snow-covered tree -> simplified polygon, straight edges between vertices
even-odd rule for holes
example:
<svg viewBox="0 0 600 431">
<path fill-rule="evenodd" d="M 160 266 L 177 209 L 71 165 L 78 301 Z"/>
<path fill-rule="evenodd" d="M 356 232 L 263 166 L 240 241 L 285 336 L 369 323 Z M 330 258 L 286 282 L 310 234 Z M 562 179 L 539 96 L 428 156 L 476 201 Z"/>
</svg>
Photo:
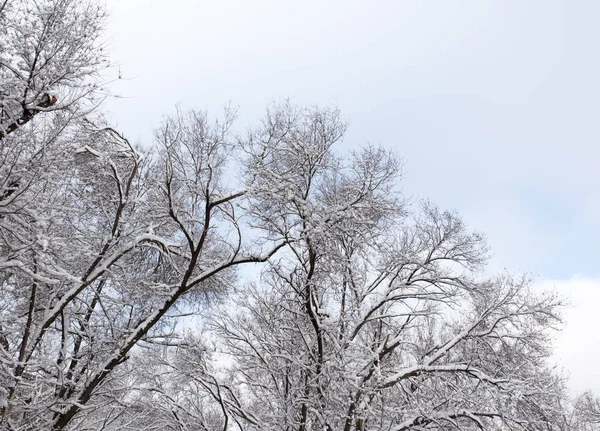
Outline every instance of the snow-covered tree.
<svg viewBox="0 0 600 431">
<path fill-rule="evenodd" d="M 228 300 L 204 315 L 204 332 L 174 346 L 155 347 L 163 378 L 137 376 L 140 390 L 131 410 L 144 417 L 161 417 L 161 429 L 374 430 L 471 429 L 564 429 L 564 381 L 547 367 L 550 331 L 559 321 L 560 301 L 552 296 L 535 295 L 527 278 L 507 275 L 489 276 L 484 273 L 487 250 L 483 236 L 469 231 L 457 215 L 425 202 L 413 208 L 398 191 L 400 161 L 387 150 L 369 147 L 342 158 L 333 150 L 346 128 L 335 109 L 296 108 L 285 104 L 270 108 L 264 121 L 243 140 L 246 153 L 245 178 L 249 196 L 246 208 L 249 224 L 271 240 L 286 246 L 266 264 L 260 277 L 230 293 Z M 129 420 L 126 429 L 146 429 L 137 426 Z"/>
<path fill-rule="evenodd" d="M 529 289 L 529 280 L 507 275 L 488 277 L 481 271 L 487 255 L 483 236 L 468 231 L 458 216 L 425 202 L 413 211 L 397 192 L 398 160 L 382 149 L 366 148 L 346 160 L 336 156 L 332 147 L 345 130 L 335 111 L 296 111 L 286 108 L 269 113 L 264 127 L 253 134 L 250 173 L 254 181 L 278 185 L 257 196 L 253 209 L 255 221 L 273 237 L 286 239 L 288 249 L 266 269 L 262 279 L 235 300 L 237 313 L 224 313 L 214 324 L 225 354 L 235 358 L 230 377 L 251 403 L 249 407 L 264 429 L 298 429 L 389 430 L 465 428 L 498 429 L 545 429 L 560 419 L 560 401 L 564 394 L 561 380 L 547 370 L 545 360 L 549 354 L 548 331 L 558 320 L 559 301 L 551 296 L 535 296 Z"/>
<path fill-rule="evenodd" d="M 600 428 L 600 400 L 597 395 L 596 395 L 590 391 L 586 391 L 575 397 L 572 403 L 567 406 L 566 411 L 563 429 L 570 431 L 594 431 Z"/>
<path fill-rule="evenodd" d="M 180 117 L 167 121 L 157 135 L 159 149 L 153 154 L 144 155 L 112 129 L 80 125 L 71 132 L 64 131 L 56 139 L 62 155 L 48 162 L 44 176 L 31 181 L 26 189 L 11 197 L 1 209 L 3 294 L 2 300 L 3 362 L 3 421 L 14 429 L 63 429 L 74 420 L 83 407 L 90 411 L 107 401 L 104 395 L 123 383 L 114 379 L 113 370 L 128 359 L 130 351 L 141 341 L 159 339 L 171 335 L 171 322 L 186 301 L 193 303 L 230 285 L 235 281 L 233 268 L 241 263 L 264 261 L 284 244 L 271 241 L 251 244 L 243 238 L 239 205 L 245 198 L 246 190 L 230 191 L 224 174 L 237 150 L 228 133 L 232 118 L 228 113 L 221 122 L 211 123 L 202 113 L 192 113 L 184 119 Z"/>
<path fill-rule="evenodd" d="M 71 116 L 88 107 L 99 87 L 98 72 L 108 64 L 100 38 L 105 15 L 103 8 L 95 2 L 71 0 L 3 0 L 0 4 L 0 140 L 28 122 L 40 112 L 71 110 Z"/>
</svg>

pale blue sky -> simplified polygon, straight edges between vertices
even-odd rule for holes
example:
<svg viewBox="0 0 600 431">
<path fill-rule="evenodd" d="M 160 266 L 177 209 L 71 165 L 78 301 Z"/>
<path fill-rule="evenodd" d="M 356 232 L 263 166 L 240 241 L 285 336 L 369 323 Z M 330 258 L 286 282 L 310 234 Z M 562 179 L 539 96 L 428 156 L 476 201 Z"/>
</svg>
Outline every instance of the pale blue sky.
<svg viewBox="0 0 600 431">
<path fill-rule="evenodd" d="M 345 143 L 347 147 L 371 141 L 393 148 L 406 159 L 404 191 L 415 199 L 425 197 L 462 214 L 469 224 L 487 234 L 495 256 L 489 269 L 528 270 L 576 298 L 575 304 L 600 285 L 599 244 L 600 238 L 600 145 L 600 25 L 600 1 L 503 0 L 499 1 L 398 1 L 172 0 L 168 2 L 144 0 L 107 0 L 112 15 L 108 29 L 111 58 L 128 80 L 117 82 L 112 89 L 128 98 L 108 102 L 122 130 L 135 139 L 148 140 L 163 114 L 171 111 L 176 103 L 216 111 L 229 100 L 240 107 L 240 125 L 249 124 L 261 114 L 267 102 L 287 97 L 299 103 L 336 104 L 351 124 Z"/>
<path fill-rule="evenodd" d="M 405 191 L 413 197 L 429 197 L 444 206 L 456 209 L 473 225 L 487 233 L 496 255 L 492 267 L 529 270 L 545 278 L 565 278 L 577 273 L 600 277 L 596 251 L 600 237 L 599 148 L 600 72 L 600 28 L 596 27 L 600 6 L 596 1 L 440 1 L 422 2 L 382 1 L 188 1 L 108 0 L 112 16 L 108 28 L 112 58 L 127 79 L 113 88 L 128 99 L 109 103 L 123 129 L 132 136 L 147 139 L 163 113 L 171 111 L 175 103 L 216 110 L 228 100 L 240 106 L 241 124 L 253 121 L 270 100 L 288 97 L 300 103 L 337 104 L 351 124 L 346 145 L 360 145 L 367 140 L 397 149 L 406 160 Z"/>
</svg>

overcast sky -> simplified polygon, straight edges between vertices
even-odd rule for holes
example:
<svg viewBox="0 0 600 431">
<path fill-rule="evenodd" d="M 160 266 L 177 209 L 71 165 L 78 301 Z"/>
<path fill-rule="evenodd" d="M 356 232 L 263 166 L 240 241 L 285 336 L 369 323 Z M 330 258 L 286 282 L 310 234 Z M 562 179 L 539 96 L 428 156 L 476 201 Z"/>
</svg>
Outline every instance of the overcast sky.
<svg viewBox="0 0 600 431">
<path fill-rule="evenodd" d="M 106 0 L 111 16 L 107 30 L 110 57 L 125 79 L 112 84 L 112 91 L 125 97 L 107 101 L 116 123 L 129 137 L 147 142 L 163 114 L 172 112 L 175 103 L 216 112 L 229 101 L 240 107 L 240 125 L 247 125 L 260 116 L 268 102 L 288 97 L 300 104 L 337 105 L 351 125 L 342 149 L 371 142 L 393 148 L 405 159 L 404 192 L 413 199 L 428 198 L 447 208 L 457 210 L 471 226 L 487 234 L 494 255 L 489 271 L 505 269 L 535 273 L 541 286 L 554 288 L 569 297 L 573 305 L 567 316 L 567 328 L 557 339 L 557 361 L 570 372 L 575 391 L 591 386 L 600 391 L 600 346 L 595 335 L 600 328 L 600 266 L 599 262 L 600 222 L 600 115 L 600 25 L 600 1 L 534 0 L 471 1 L 237 0 Z"/>
</svg>

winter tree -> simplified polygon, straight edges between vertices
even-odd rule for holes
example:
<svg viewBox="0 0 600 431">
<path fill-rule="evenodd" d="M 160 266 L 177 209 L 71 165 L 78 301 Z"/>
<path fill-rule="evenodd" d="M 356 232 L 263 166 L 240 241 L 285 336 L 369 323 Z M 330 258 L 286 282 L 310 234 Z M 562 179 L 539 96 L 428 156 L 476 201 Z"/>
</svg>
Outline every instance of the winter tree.
<svg viewBox="0 0 600 431">
<path fill-rule="evenodd" d="M 78 429 L 95 410 L 120 398 L 126 379 L 116 372 L 139 342 L 156 340 L 168 335 L 179 308 L 230 285 L 234 279 L 233 267 L 246 262 L 264 261 L 284 244 L 270 242 L 260 245 L 243 239 L 238 207 L 246 190 L 231 190 L 224 175 L 238 146 L 228 135 L 233 116 L 229 111 L 220 122 L 211 122 L 199 112 L 168 120 L 157 137 L 159 147 L 154 154 L 142 154 L 128 140 L 102 122 L 98 114 L 85 118 L 94 101 L 97 73 L 104 63 L 98 38 L 104 12 L 93 3 L 59 0 L 38 2 L 12 1 L 2 3 L 2 107 L 0 220 L 2 292 L 0 302 L 1 358 L 0 422 L 5 429 Z"/>
<path fill-rule="evenodd" d="M 566 412 L 562 429 L 572 431 L 592 431 L 597 430 L 600 425 L 600 399 L 590 391 L 586 391 L 576 396 L 572 402 L 568 403 L 565 410 Z"/>
<path fill-rule="evenodd" d="M 333 151 L 346 129 L 336 110 L 294 107 L 284 104 L 271 107 L 261 124 L 242 139 L 246 200 L 243 206 L 247 226 L 258 240 L 285 244 L 263 267 L 260 277 L 229 292 L 226 299 L 203 314 L 203 330 L 144 347 L 144 354 L 129 361 L 130 394 L 121 401 L 125 406 L 112 423 L 113 429 L 233 429 L 304 430 L 515 429 L 564 429 L 565 382 L 547 367 L 550 329 L 559 322 L 560 300 L 532 293 L 528 278 L 507 275 L 487 276 L 484 271 L 487 250 L 483 236 L 469 231 L 456 214 L 440 210 L 429 202 L 411 206 L 398 191 L 400 162 L 390 151 L 368 147 L 344 158 Z"/>
<path fill-rule="evenodd" d="M 208 324 L 217 351 L 197 353 L 204 363 L 177 359 L 189 351 L 188 343 L 180 346 L 170 355 L 162 355 L 168 371 L 201 388 L 191 392 L 203 392 L 221 418 L 214 430 L 233 422 L 241 429 L 355 430 L 464 429 L 549 429 L 562 423 L 561 401 L 565 395 L 562 381 L 547 368 L 549 328 L 558 323 L 560 302 L 552 296 L 536 296 L 530 291 L 528 279 L 505 274 L 491 278 L 482 272 L 487 252 L 483 236 L 468 231 L 458 216 L 425 202 L 413 210 L 397 191 L 399 161 L 383 149 L 366 148 L 345 159 L 336 155 L 332 148 L 346 130 L 336 111 L 285 107 L 271 109 L 262 125 L 248 136 L 248 183 L 257 185 L 249 209 L 254 224 L 270 238 L 287 245 L 265 268 L 261 278 L 238 292 L 217 316 L 212 315 Z M 163 397 L 182 400 L 169 408 L 179 415 L 170 417 L 174 430 L 179 420 L 191 429 L 214 429 L 191 413 L 188 396 L 162 388 Z M 210 357 L 229 366 L 210 364 Z"/>
</svg>

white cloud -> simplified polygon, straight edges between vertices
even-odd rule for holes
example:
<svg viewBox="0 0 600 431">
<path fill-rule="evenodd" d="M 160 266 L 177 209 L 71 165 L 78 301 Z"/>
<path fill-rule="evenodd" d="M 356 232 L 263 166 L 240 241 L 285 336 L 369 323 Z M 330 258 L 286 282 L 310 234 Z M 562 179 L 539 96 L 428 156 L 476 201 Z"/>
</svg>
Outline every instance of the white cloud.
<svg viewBox="0 0 600 431">
<path fill-rule="evenodd" d="M 598 310 L 600 302 L 600 279 L 587 278 L 580 275 L 575 275 L 569 280 L 540 280 L 535 286 L 541 289 L 551 289 L 567 299 L 570 305 L 564 314 L 565 327 L 556 337 L 555 351 L 553 359 L 558 366 L 563 368 L 570 376 L 569 385 L 573 391 L 579 392 L 590 388 L 600 394 L 600 338 L 598 334 L 600 330 L 600 314 Z"/>
</svg>

